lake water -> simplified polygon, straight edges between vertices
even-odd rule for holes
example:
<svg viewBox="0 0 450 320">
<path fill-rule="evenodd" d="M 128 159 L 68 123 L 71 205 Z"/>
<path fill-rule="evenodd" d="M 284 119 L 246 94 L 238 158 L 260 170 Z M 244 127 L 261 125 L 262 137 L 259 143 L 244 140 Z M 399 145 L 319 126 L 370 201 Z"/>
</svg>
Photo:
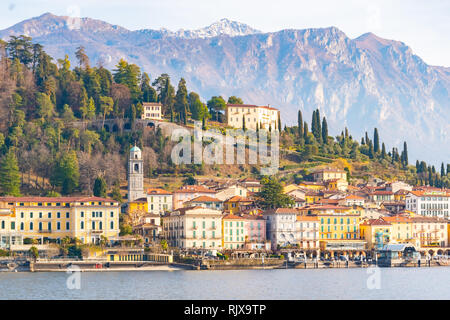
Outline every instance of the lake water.
<svg viewBox="0 0 450 320">
<path fill-rule="evenodd" d="M 43 273 L 22 273 L 0 272 L 0 299 L 170 299 L 198 299 L 202 300 L 215 299 L 373 299 L 450 299 L 450 267 L 427 268 L 345 269 L 309 269 L 212 271 L 149 271 L 127 272 L 84 272 L 80 274 L 80 289 L 67 289 L 67 279 L 72 276 L 63 272 Z"/>
</svg>

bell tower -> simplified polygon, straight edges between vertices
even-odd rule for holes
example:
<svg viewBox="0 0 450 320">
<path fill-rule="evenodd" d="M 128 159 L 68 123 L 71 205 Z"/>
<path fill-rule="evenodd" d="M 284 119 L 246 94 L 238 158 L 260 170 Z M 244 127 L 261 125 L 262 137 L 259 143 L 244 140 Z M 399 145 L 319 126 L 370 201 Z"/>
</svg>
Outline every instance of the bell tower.
<svg viewBox="0 0 450 320">
<path fill-rule="evenodd" d="M 142 152 L 136 145 L 130 149 L 130 153 L 128 163 L 128 201 L 133 201 L 137 199 L 145 196 L 144 192 L 143 175 L 143 165 Z"/>
</svg>

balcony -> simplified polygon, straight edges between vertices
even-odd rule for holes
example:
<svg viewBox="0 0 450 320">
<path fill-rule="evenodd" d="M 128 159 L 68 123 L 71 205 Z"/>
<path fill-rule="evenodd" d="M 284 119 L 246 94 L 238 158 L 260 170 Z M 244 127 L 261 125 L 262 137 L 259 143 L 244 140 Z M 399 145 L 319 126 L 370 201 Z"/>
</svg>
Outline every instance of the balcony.
<svg viewBox="0 0 450 320">
<path fill-rule="evenodd" d="M 48 230 L 38 230 L 38 233 L 52 233 L 52 230 L 46 229 Z"/>
<path fill-rule="evenodd" d="M 101 230 L 91 230 L 91 233 L 94 234 L 101 234 L 105 231 Z"/>
</svg>

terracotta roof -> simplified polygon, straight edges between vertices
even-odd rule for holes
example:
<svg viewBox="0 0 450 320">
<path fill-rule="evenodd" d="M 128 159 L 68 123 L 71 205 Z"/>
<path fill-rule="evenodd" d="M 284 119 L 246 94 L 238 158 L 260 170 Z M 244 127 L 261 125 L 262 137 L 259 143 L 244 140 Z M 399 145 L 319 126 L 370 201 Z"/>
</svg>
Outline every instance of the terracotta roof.
<svg viewBox="0 0 450 320">
<path fill-rule="evenodd" d="M 449 192 L 445 190 L 437 189 L 439 190 L 427 191 L 410 191 L 408 192 L 416 196 L 421 197 L 425 196 L 428 197 L 450 197 L 450 192 Z"/>
<path fill-rule="evenodd" d="M 392 223 L 412 223 L 412 221 L 410 217 L 401 216 L 399 215 L 395 215 L 397 216 L 385 217 L 384 216 L 385 221 Z"/>
<path fill-rule="evenodd" d="M 210 189 L 203 186 L 193 185 L 186 185 L 188 186 L 184 186 L 173 192 L 176 193 L 216 193 L 216 191 Z"/>
<path fill-rule="evenodd" d="M 343 199 L 350 200 L 366 200 L 364 199 L 366 198 L 355 195 L 349 195 L 347 196 Z"/>
<path fill-rule="evenodd" d="M 278 208 L 276 209 L 270 209 L 265 211 L 264 214 L 298 214 L 298 210 L 291 208 Z"/>
<path fill-rule="evenodd" d="M 226 200 L 226 202 L 253 202 L 253 200 L 252 199 L 244 198 L 240 196 L 235 195 L 237 196 L 232 196 L 232 197 Z"/>
<path fill-rule="evenodd" d="M 411 217 L 413 223 L 448 223 L 448 220 L 436 217 L 414 216 L 416 217 Z"/>
<path fill-rule="evenodd" d="M 240 216 L 239 216 L 232 214 L 225 214 L 227 215 L 223 216 L 223 219 L 227 219 L 228 221 L 228 219 L 239 220 L 244 220 L 247 218 Z"/>
<path fill-rule="evenodd" d="M 297 217 L 297 221 L 317 221 L 320 219 L 316 216 L 299 215 Z"/>
<path fill-rule="evenodd" d="M 200 196 L 198 197 L 197 197 L 188 201 L 189 202 L 222 202 L 222 201 L 216 198 L 211 197 L 207 196 Z"/>
<path fill-rule="evenodd" d="M 159 188 L 151 188 L 147 189 L 147 194 L 152 195 L 150 194 L 165 195 L 172 195 L 172 193 L 163 189 Z"/>
<path fill-rule="evenodd" d="M 369 219 L 363 222 L 361 225 L 365 225 L 369 226 L 374 225 L 392 225 L 392 224 L 382 218 L 377 218 L 379 219 Z"/>
<path fill-rule="evenodd" d="M 391 191 L 381 190 L 377 190 L 370 193 L 372 195 L 391 195 L 395 194 Z"/>
</svg>

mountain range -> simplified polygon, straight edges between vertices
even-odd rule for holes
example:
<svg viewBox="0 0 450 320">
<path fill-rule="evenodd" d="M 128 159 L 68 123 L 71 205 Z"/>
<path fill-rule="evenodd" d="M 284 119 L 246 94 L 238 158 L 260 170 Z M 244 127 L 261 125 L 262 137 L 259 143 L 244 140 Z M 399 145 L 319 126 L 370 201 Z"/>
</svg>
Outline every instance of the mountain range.
<svg viewBox="0 0 450 320">
<path fill-rule="evenodd" d="M 179 30 L 175 32 L 165 29 L 156 30 L 146 29 L 133 31 L 95 19 L 58 16 L 47 13 L 38 17 L 23 21 L 11 27 L 0 31 L 0 38 L 7 40 L 10 35 L 26 34 L 32 37 L 34 42 L 41 43 L 46 51 L 55 58 L 62 58 L 66 53 L 75 64 L 75 51 L 78 46 L 83 45 L 93 64 L 99 62 L 112 70 L 120 58 L 138 65 L 154 79 L 161 73 L 169 73 L 175 86 L 181 76 L 186 79 L 189 90 L 196 91 L 206 100 L 215 95 L 222 95 L 225 99 L 231 95 L 239 96 L 247 103 L 273 106 L 281 110 L 282 122 L 295 125 L 297 118 L 297 111 L 301 108 L 305 120 L 310 121 L 312 111 L 319 108 L 322 116 L 326 115 L 331 134 L 337 135 L 347 126 L 356 139 L 364 135 L 366 130 L 372 136 L 374 127 L 378 128 L 381 140 L 385 142 L 388 148 L 397 147 L 401 150 L 404 139 L 408 144 L 410 162 L 418 158 L 439 166 L 441 161 L 450 163 L 450 68 L 428 65 L 405 44 L 399 41 L 383 39 L 372 33 L 366 33 L 352 40 L 336 27 L 297 30 L 291 29 L 264 33 L 242 23 L 223 19 L 207 27 L 196 30 Z"/>
</svg>

